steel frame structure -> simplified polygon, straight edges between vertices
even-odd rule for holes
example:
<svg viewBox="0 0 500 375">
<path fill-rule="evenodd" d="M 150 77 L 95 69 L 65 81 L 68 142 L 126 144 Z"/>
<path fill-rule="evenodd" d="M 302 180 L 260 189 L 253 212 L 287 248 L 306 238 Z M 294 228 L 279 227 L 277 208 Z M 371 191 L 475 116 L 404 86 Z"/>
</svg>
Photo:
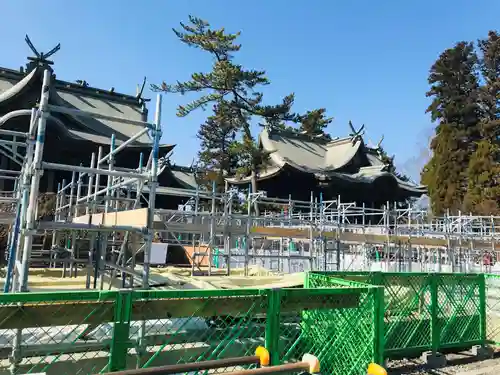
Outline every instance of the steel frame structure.
<svg viewBox="0 0 500 375">
<path fill-rule="evenodd" d="M 75 276 L 79 264 L 87 264 L 87 288 L 104 288 L 104 279 L 109 277 L 109 287 L 120 274 L 123 287 L 132 287 L 138 279 L 142 288 L 150 287 L 150 257 L 153 240 L 188 248 L 193 274 L 200 273 L 211 275 L 215 269 L 223 269 L 228 275 L 233 267 L 243 267 L 247 275 L 251 266 L 258 265 L 280 272 L 294 272 L 306 270 L 353 270 L 490 272 L 494 262 L 482 262 L 486 255 L 496 260 L 500 216 L 447 215 L 433 218 L 424 210 L 411 207 L 402 209 L 388 202 L 382 209 L 374 209 L 337 199 L 328 201 L 312 195 L 309 201 L 270 198 L 263 192 L 250 192 L 243 196 L 235 188 L 219 193 L 198 188 L 193 190 L 158 187 L 158 175 L 165 166 L 158 153 L 161 134 L 161 95 L 157 99 L 154 123 L 149 123 L 49 105 L 50 70 L 45 70 L 40 104 L 37 108 L 11 112 L 0 118 L 0 126 L 15 116 L 31 116 L 29 133 L 0 129 L 0 152 L 22 166 L 20 171 L 0 170 L 0 179 L 16 179 L 15 192 L 4 192 L 0 198 L 4 212 L 0 218 L 5 222 L 13 221 L 9 239 L 9 260 L 4 292 L 28 291 L 28 277 L 34 237 L 49 230 L 53 235 L 48 261 L 51 268 L 62 264 L 63 276 Z M 101 147 L 91 155 L 89 167 L 43 162 L 43 152 L 47 121 L 54 112 L 108 119 L 140 125 L 142 130 L 118 146 L 113 134 L 108 154 Z M 71 171 L 71 180 L 60 182 L 56 196 L 55 221 L 37 221 L 38 187 L 43 170 Z M 73 221 L 78 216 L 134 210 L 143 202 L 147 202 L 147 223 L 142 227 L 123 225 L 82 224 Z M 136 170 L 116 166 L 115 155 L 147 132 L 151 132 L 152 148 L 146 164 L 141 156 Z M 155 203 L 157 194 L 185 197 L 188 202 L 175 210 L 157 209 Z M 87 242 L 88 259 L 83 261 L 77 258 L 77 243 Z M 252 214 L 251 207 L 256 204 L 274 209 L 259 216 Z M 235 199 L 246 201 L 247 213 L 234 212 Z M 145 255 L 140 265 L 136 254 L 141 252 Z"/>
<path fill-rule="evenodd" d="M 234 189 L 228 189 L 222 194 L 209 191 L 158 187 L 157 194 L 185 197 L 188 202 L 174 210 L 154 209 L 156 225 L 154 230 L 157 240 L 190 249 L 189 253 L 193 274 L 211 274 L 218 268 L 217 274 L 229 274 L 232 268 L 244 268 L 247 275 L 251 266 L 256 265 L 279 272 L 296 272 L 308 270 L 367 270 L 445 272 L 465 272 L 492 271 L 493 262 L 484 264 L 484 257 L 488 255 L 494 260 L 499 258 L 496 244 L 500 239 L 500 233 L 496 229 L 500 223 L 500 216 L 446 215 L 442 217 L 431 217 L 426 210 L 411 207 L 401 208 L 388 202 L 381 210 L 358 206 L 352 202 L 342 202 L 340 196 L 335 200 L 325 201 L 312 195 L 310 201 L 302 201 L 267 197 L 264 192 L 248 193 L 243 197 Z M 274 206 L 274 210 L 258 216 L 253 215 L 250 209 L 256 203 L 264 207 Z M 233 208 L 235 198 L 244 201 L 248 210 L 246 214 L 235 212 Z M 129 197 L 137 191 L 136 186 L 132 185 L 121 195 Z M 70 203 L 63 205 L 59 203 L 58 212 L 67 209 Z M 60 203 L 64 192 L 62 188 L 58 193 Z M 123 269 L 108 263 L 109 268 Z M 107 247 L 118 246 L 112 241 Z"/>
<path fill-rule="evenodd" d="M 0 118 L 0 126 L 13 117 L 31 115 L 30 125 L 28 133 L 0 129 L 0 134 L 24 139 L 24 143 L 16 140 L 0 139 L 1 154 L 21 164 L 21 171 L 2 171 L 10 175 L 0 177 L 4 178 L 18 174 L 14 196 L 3 196 L 0 201 L 16 205 L 16 213 L 9 237 L 9 254 L 6 280 L 3 292 L 22 292 L 28 290 L 28 276 L 34 236 L 48 230 L 53 230 L 53 247 L 57 247 L 57 233 L 66 231 L 74 239 L 78 230 L 82 231 L 82 226 L 72 222 L 71 218 L 79 213 L 83 202 L 87 213 L 102 209 L 98 201 L 105 200 L 104 211 L 108 212 L 113 206 L 113 188 L 117 186 L 137 185 L 137 197 L 128 201 L 137 204 L 141 196 L 140 192 L 146 186 L 148 190 L 148 208 L 150 220 L 144 228 L 122 226 L 118 228 L 91 224 L 85 225 L 85 230 L 95 242 L 99 236 L 104 237 L 119 230 L 128 233 L 134 232 L 142 236 L 144 243 L 145 260 L 142 273 L 143 287 L 148 288 L 149 271 L 148 262 L 153 235 L 152 227 L 159 162 L 159 144 L 161 136 L 161 95 L 157 96 L 156 111 L 153 123 L 132 120 L 83 111 L 70 109 L 49 104 L 51 70 L 45 69 L 43 76 L 40 104 L 31 110 L 13 111 Z M 43 157 L 47 120 L 52 118 L 52 113 L 67 113 L 82 117 L 103 118 L 144 127 L 137 134 L 117 146 L 115 136 L 111 137 L 109 153 L 103 156 L 103 150 L 100 146 L 97 158 L 93 152 L 89 167 L 44 162 Z M 69 189 L 69 199 L 64 219 L 59 209 L 53 222 L 37 221 L 37 212 L 40 179 L 44 170 L 59 170 L 72 172 L 72 180 L 70 184 L 64 184 L 58 193 L 58 203 L 64 202 L 64 193 Z M 150 155 L 146 165 L 142 166 L 142 155 L 137 170 L 118 168 L 114 166 L 115 155 L 129 145 L 146 132 L 150 132 L 152 138 Z M 106 177 L 107 181 L 104 189 L 100 184 L 100 177 Z M 24 155 L 17 151 L 17 147 L 26 147 Z M 86 181 L 85 187 L 80 183 Z"/>
</svg>

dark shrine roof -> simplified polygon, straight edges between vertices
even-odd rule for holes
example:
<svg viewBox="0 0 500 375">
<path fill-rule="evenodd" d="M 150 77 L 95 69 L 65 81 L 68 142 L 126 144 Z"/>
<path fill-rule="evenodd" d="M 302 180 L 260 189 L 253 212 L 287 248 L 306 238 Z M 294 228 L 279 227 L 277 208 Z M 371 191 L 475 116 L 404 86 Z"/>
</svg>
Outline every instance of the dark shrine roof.
<svg viewBox="0 0 500 375">
<path fill-rule="evenodd" d="M 316 137 L 289 131 L 284 131 L 265 128 L 259 135 L 259 145 L 266 151 L 270 153 L 271 165 L 257 175 L 257 180 L 269 179 L 277 175 L 286 167 L 304 173 L 313 175 L 320 180 L 334 180 L 339 179 L 354 183 L 370 184 L 381 178 L 393 178 L 397 183 L 400 189 L 407 191 L 410 195 L 419 196 L 426 193 L 426 186 L 404 181 L 387 171 L 387 167 L 377 154 L 377 150 L 366 146 L 362 137 L 358 135 L 333 140 L 322 136 Z M 242 178 L 227 178 L 228 182 L 235 184 L 246 184 L 250 182 L 250 177 Z"/>
<path fill-rule="evenodd" d="M 133 120 L 142 121 L 146 119 L 147 115 L 143 100 L 138 97 L 117 93 L 111 90 L 104 90 L 95 88 L 79 83 L 74 83 L 53 79 L 51 83 L 51 89 L 49 103 L 54 105 Z M 115 120 L 94 119 L 86 116 L 82 117 L 65 114 L 54 114 L 62 120 L 55 122 L 61 132 L 72 139 L 87 141 L 102 145 L 109 145 L 111 136 L 114 132 L 117 145 L 130 138 L 141 130 L 142 126 L 125 123 Z M 39 100 L 42 85 L 43 73 L 45 69 L 53 69 L 46 65 L 41 64 L 27 73 L 0 67 L 0 113 L 7 112 L 2 108 L 29 109 L 34 105 L 20 98 L 25 95 L 34 96 Z M 147 132 L 129 147 L 150 147 L 152 140 Z M 161 145 L 163 151 L 171 150 L 175 145 Z"/>
<path fill-rule="evenodd" d="M 190 167 L 181 166 L 173 164 L 168 166 L 167 168 L 171 174 L 173 178 L 177 181 L 179 185 L 186 189 L 196 189 L 198 184 L 197 183 L 194 169 Z"/>
</svg>

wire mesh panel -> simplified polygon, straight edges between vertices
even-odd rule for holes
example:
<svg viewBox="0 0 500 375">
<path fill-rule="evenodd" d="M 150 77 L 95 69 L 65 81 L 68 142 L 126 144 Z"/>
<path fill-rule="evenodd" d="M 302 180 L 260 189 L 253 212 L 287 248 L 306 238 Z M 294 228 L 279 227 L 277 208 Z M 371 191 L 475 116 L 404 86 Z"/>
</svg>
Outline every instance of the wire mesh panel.
<svg viewBox="0 0 500 375">
<path fill-rule="evenodd" d="M 133 347 L 128 349 L 126 367 L 151 367 L 172 364 L 185 363 L 252 355 L 257 347 L 265 344 L 265 337 L 267 302 L 267 293 L 248 290 L 213 290 L 193 291 L 182 291 L 134 292 L 129 337 Z M 235 368 L 223 368 L 221 372 L 235 370 Z"/>
<path fill-rule="evenodd" d="M 299 360 L 304 353 L 311 353 L 319 358 L 322 368 L 322 373 L 339 375 L 360 374 L 364 372 L 368 364 L 373 361 L 376 355 L 377 331 L 376 333 L 375 302 L 373 288 L 346 288 L 342 289 L 312 289 L 282 290 L 280 295 L 279 350 L 279 361 L 287 362 Z"/>
<path fill-rule="evenodd" d="M 24 374 L 44 372 L 48 374 L 67 375 L 98 373 L 108 367 L 115 310 L 115 293 L 97 292 L 81 292 L 73 293 L 64 292 L 60 293 L 28 293 L 6 294 L 0 296 L 0 373 Z"/>
<path fill-rule="evenodd" d="M 431 311 L 430 307 L 431 299 L 431 285 L 429 275 L 419 274 L 386 274 L 380 273 L 378 282 L 384 287 L 384 301 L 385 345 L 385 349 L 387 356 L 394 356 L 403 355 L 407 353 L 423 351 L 431 348 Z"/>
<path fill-rule="evenodd" d="M 373 278 L 376 273 L 359 271 L 348 271 L 320 272 L 316 271 L 314 272 L 310 272 L 310 274 L 319 275 L 324 275 L 326 276 L 340 278 L 340 279 L 363 283 L 373 284 Z"/>
<path fill-rule="evenodd" d="M 500 275 L 486 275 L 486 290 L 485 294 L 486 300 L 486 315 L 487 339 L 491 344 L 500 345 Z"/>
<path fill-rule="evenodd" d="M 496 324 L 496 291 L 492 290 L 489 297 L 490 312 L 489 321 L 493 328 L 488 328 L 485 316 L 486 302 L 484 282 L 486 276 L 473 274 L 417 273 L 389 273 L 375 272 L 371 273 L 355 272 L 335 272 L 331 273 L 319 273 L 324 277 L 329 275 L 351 282 L 363 282 L 384 286 L 384 295 L 385 357 L 398 357 L 408 355 L 416 355 L 427 350 L 439 350 L 455 348 L 466 348 L 472 345 L 485 343 L 487 331 L 500 330 L 500 323 Z M 318 286 L 321 281 L 320 276 L 314 276 Z"/>
<path fill-rule="evenodd" d="M 337 274 L 333 273 L 332 276 L 327 274 L 315 272 L 307 272 L 305 286 L 309 288 L 331 288 L 354 287 L 366 287 L 370 285 L 363 282 L 356 281 L 357 277 L 352 278 L 348 277 L 343 278 L 341 274 L 339 277 L 336 277 Z M 364 275 L 363 277 L 359 277 L 359 279 L 365 279 Z"/>
<path fill-rule="evenodd" d="M 437 276 L 437 329 L 439 332 L 439 347 L 462 346 L 468 344 L 481 343 L 481 327 L 480 306 L 481 302 L 480 293 L 480 282 L 483 275 L 446 274 Z"/>
</svg>

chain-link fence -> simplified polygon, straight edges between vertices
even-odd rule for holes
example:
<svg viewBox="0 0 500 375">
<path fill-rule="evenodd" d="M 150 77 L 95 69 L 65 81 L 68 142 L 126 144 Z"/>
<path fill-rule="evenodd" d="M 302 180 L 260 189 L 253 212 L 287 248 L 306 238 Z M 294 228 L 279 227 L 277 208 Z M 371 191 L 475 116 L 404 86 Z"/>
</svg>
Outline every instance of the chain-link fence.
<svg viewBox="0 0 500 375">
<path fill-rule="evenodd" d="M 486 289 L 485 293 L 486 305 L 486 330 L 487 340 L 493 345 L 500 346 L 500 275 L 486 275 L 485 284 Z"/>
<path fill-rule="evenodd" d="M 266 318 L 268 307 L 268 296 L 266 291 L 252 290 L 204 290 L 200 291 L 155 291 L 137 292 L 132 294 L 128 339 L 133 345 L 126 350 L 127 361 L 116 367 L 140 368 L 164 365 L 212 360 L 252 355 L 258 345 L 265 346 Z M 234 368 L 224 368 L 223 372 L 234 370 Z"/>
<path fill-rule="evenodd" d="M 469 348 L 474 345 L 486 343 L 487 311 L 485 293 L 485 275 L 472 274 L 416 273 L 347 272 L 332 272 L 328 273 L 310 273 L 309 278 L 327 277 L 340 278 L 351 283 L 366 283 L 384 287 L 384 358 L 393 358 L 417 355 L 425 351 L 440 351 Z M 493 306 L 493 300 L 491 296 L 489 305 Z M 497 321 L 490 317 L 490 322 Z M 500 327 L 495 331 L 500 331 Z"/>
<path fill-rule="evenodd" d="M 500 280 L 499 276 L 468 274 L 377 273 L 328 273 L 312 272 L 307 274 L 304 288 L 282 289 L 199 290 L 75 292 L 0 294 L 0 375 L 45 372 L 50 375 L 82 375 L 127 369 L 186 363 L 252 355 L 260 344 L 270 351 L 273 364 L 299 361 L 304 353 L 311 353 L 321 360 L 323 374 L 361 374 L 372 361 L 380 363 L 386 358 L 417 355 L 427 350 L 440 351 L 466 349 L 473 345 L 500 342 Z M 221 368 L 219 372 L 248 368 L 248 366 Z"/>
<path fill-rule="evenodd" d="M 314 353 L 321 362 L 323 374 L 362 374 L 370 362 L 382 362 L 383 343 L 379 340 L 382 316 L 382 289 L 368 286 L 362 287 L 350 287 L 326 289 L 294 289 L 282 290 L 279 295 L 280 310 L 279 315 L 279 354 L 278 359 L 282 362 L 287 362 L 298 359 L 304 352 Z M 306 307 L 301 309 L 301 304 Z"/>
<path fill-rule="evenodd" d="M 64 292 L 62 293 L 38 293 L 6 294 L 0 295 L 0 374 L 17 374 L 46 372 L 56 374 L 85 374 L 98 373 L 107 368 L 109 353 L 112 343 L 112 323 L 115 317 L 116 307 L 116 292 L 84 292 L 72 293 Z"/>
<path fill-rule="evenodd" d="M 0 374 L 20 374 L 44 372 L 50 375 L 91 374 L 134 368 L 140 368 L 253 355 L 256 348 L 261 344 L 268 349 L 274 364 L 299 361 L 304 353 L 311 353 L 321 359 L 324 374 L 355 374 L 363 372 L 371 361 L 381 361 L 382 346 L 379 340 L 382 315 L 382 288 L 362 284 L 352 285 L 340 278 L 336 282 L 310 288 L 265 290 L 240 289 L 235 290 L 131 291 L 35 293 L 4 294 L 0 296 Z M 212 373 L 248 368 L 249 365 L 221 369 Z"/>
</svg>

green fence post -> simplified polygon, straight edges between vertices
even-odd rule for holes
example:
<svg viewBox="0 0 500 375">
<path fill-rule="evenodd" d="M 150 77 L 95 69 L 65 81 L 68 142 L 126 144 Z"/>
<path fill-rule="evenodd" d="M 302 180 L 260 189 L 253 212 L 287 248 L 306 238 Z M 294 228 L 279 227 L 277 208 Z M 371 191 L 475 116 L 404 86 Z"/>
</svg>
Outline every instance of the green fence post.
<svg viewBox="0 0 500 375">
<path fill-rule="evenodd" d="M 108 372 L 118 371 L 126 369 L 127 363 L 127 354 L 128 350 L 130 325 L 132 305 L 132 292 L 124 290 L 117 293 L 115 302 L 114 323 L 112 339 L 110 350 L 110 355 L 108 365 Z"/>
<path fill-rule="evenodd" d="M 479 304 L 480 326 L 480 338 L 482 346 L 486 346 L 487 342 L 487 319 L 486 315 L 487 311 L 486 302 L 486 276 L 487 275 L 483 274 L 478 275 L 479 279 Z"/>
<path fill-rule="evenodd" d="M 310 287 L 310 278 L 311 272 L 309 271 L 307 271 L 304 276 L 304 287 L 305 289 L 309 289 Z"/>
<path fill-rule="evenodd" d="M 373 271 L 369 277 L 370 279 L 371 280 L 367 281 L 373 285 L 382 286 L 384 286 L 384 281 L 383 276 L 384 278 L 383 272 L 379 271 L 375 271 L 374 273 Z"/>
<path fill-rule="evenodd" d="M 272 365 L 278 365 L 280 362 L 279 341 L 280 325 L 280 316 L 281 294 L 281 289 L 272 289 L 268 291 L 268 296 L 267 319 L 265 337 L 265 345 L 270 354 L 271 362 Z"/>
<path fill-rule="evenodd" d="M 373 291 L 374 297 L 374 319 L 375 323 L 374 328 L 375 332 L 374 345 L 374 362 L 378 363 L 379 365 L 383 365 L 384 360 L 385 342 L 385 326 L 384 315 L 385 311 L 384 292 L 384 287 L 380 286 L 376 286 Z"/>
<path fill-rule="evenodd" d="M 438 316 L 438 275 L 434 273 L 429 276 L 430 278 L 431 305 L 430 307 L 431 319 L 430 329 L 431 333 L 431 348 L 434 356 L 438 352 L 440 341 L 440 326 Z"/>
</svg>

